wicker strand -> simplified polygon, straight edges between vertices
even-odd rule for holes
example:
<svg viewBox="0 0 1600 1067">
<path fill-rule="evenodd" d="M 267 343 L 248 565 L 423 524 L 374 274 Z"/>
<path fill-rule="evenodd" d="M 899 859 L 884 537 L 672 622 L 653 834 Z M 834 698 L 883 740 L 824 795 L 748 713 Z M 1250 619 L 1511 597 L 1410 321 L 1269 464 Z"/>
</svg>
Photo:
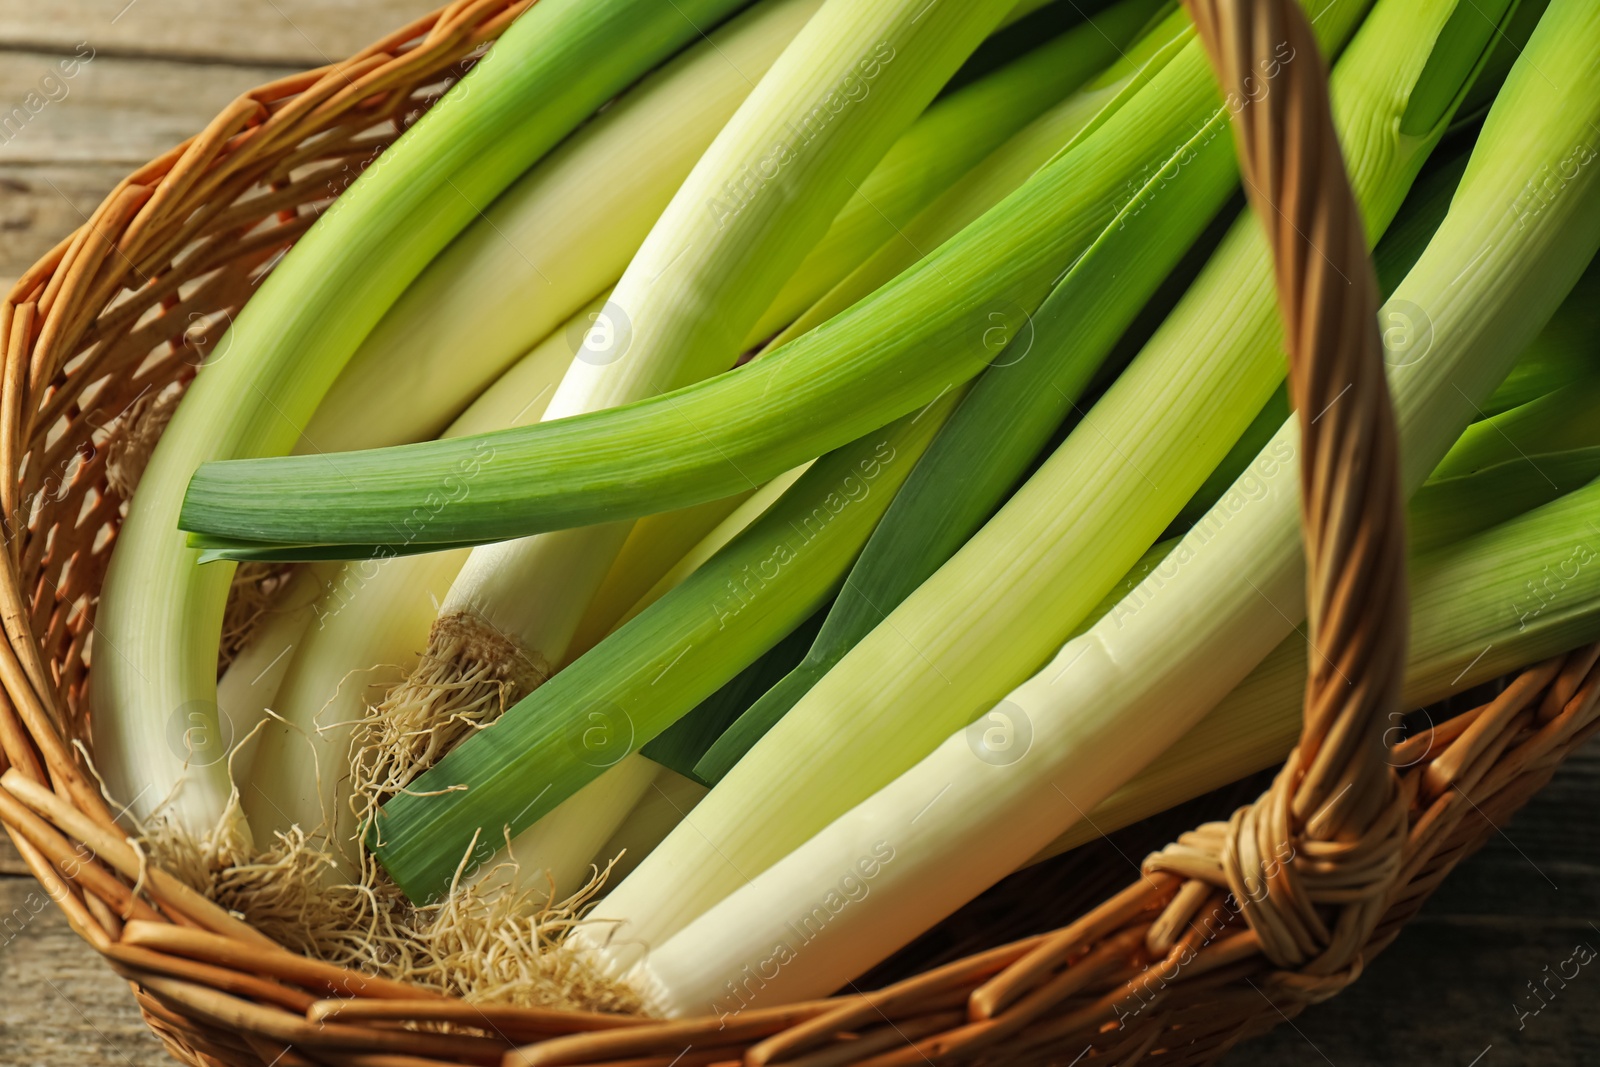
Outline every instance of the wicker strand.
<svg viewBox="0 0 1600 1067">
<path fill-rule="evenodd" d="M 1407 631 L 1403 502 L 1398 484 L 1397 433 L 1387 390 L 1376 323 L 1377 290 L 1359 214 L 1339 149 L 1328 102 L 1327 77 L 1309 23 L 1295 0 L 1186 0 L 1230 102 L 1246 193 L 1269 236 L 1289 351 L 1291 395 L 1301 419 L 1301 483 L 1311 649 L 1302 739 L 1267 793 L 1205 839 L 1216 865 L 1186 861 L 1182 867 L 1233 892 L 1268 958 L 1281 967 L 1348 982 L 1360 969 L 1360 953 L 1381 916 L 1404 844 L 1405 803 L 1382 751 L 1381 726 L 1399 704 Z M 1147 869 L 1164 869 L 1165 853 L 1147 860 Z"/>
</svg>

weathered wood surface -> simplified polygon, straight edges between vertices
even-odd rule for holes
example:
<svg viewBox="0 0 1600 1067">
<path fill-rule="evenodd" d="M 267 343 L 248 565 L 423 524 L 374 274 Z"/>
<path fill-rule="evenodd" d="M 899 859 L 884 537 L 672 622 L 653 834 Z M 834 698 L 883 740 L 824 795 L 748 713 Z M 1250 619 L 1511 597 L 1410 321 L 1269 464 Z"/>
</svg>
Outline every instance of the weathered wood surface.
<svg viewBox="0 0 1600 1067">
<path fill-rule="evenodd" d="M 112 187 L 132 170 L 198 131 L 237 94 L 296 69 L 291 67 L 197 65 L 149 59 L 125 59 L 99 54 L 86 62 L 67 55 L 31 51 L 0 51 L 0 278 L 6 285 L 84 221 Z"/>
<path fill-rule="evenodd" d="M 1390 949 L 1349 989 L 1261 1039 L 1238 1048 L 1226 1062 L 1235 1067 L 1306 1067 L 1310 1065 L 1427 1064 L 1433 1067 L 1563 1067 L 1600 1061 L 1600 904 L 1600 743 L 1591 743 L 1570 758 L 1549 785 L 1475 856 L 1459 867 Z"/>
<path fill-rule="evenodd" d="M 11 842 L 4 834 L 0 832 L 0 876 L 24 876 L 28 874 L 27 868 L 16 852 Z"/>
<path fill-rule="evenodd" d="M 73 931 L 36 883 L 28 879 L 0 876 L 0 1034 L 0 1063 L 8 1067 L 165 1067 L 173 1062 L 141 1020 L 126 984 L 116 978 Z"/>
<path fill-rule="evenodd" d="M 14 280 L 47 252 L 66 234 L 79 226 L 129 168 L 111 164 L 87 165 L 11 166 L 0 163 L 0 291 L 9 290 Z"/>
<path fill-rule="evenodd" d="M 1562 987 L 1551 972 L 1571 973 L 1574 946 L 1600 942 L 1600 743 L 1573 759 L 1544 793 L 1450 881 L 1390 951 L 1351 990 L 1232 1054 L 1227 1063 L 1263 1067 L 1417 1063 L 1479 1067 L 1515 1064 L 1543 1067 L 1600 1061 L 1600 967 L 1586 965 Z M 236 93 L 291 70 L 342 56 L 433 6 L 428 0 L 89 0 L 0 0 L 0 284 L 6 284 L 73 228 L 126 171 L 193 133 Z M 170 1062 L 141 1022 L 128 991 L 41 896 L 6 840 L 0 839 L 0 1067 L 153 1067 Z M 81 54 L 80 45 L 92 47 L 94 58 L 56 85 L 61 63 Z M 30 91 L 43 103 L 21 126 L 3 127 L 13 107 L 28 109 Z"/>
<path fill-rule="evenodd" d="M 6 286 L 83 219 L 123 175 L 198 131 L 236 94 L 292 72 L 341 58 L 437 6 L 432 0 L 236 0 L 225 5 L 203 0 L 0 0 L 0 285 Z"/>
<path fill-rule="evenodd" d="M 0 42 L 69 51 L 87 40 L 103 52 L 237 63 L 269 62 L 305 67 L 350 55 L 390 30 L 440 6 L 431 0 L 227 0 L 26 0 L 0 1 Z"/>
<path fill-rule="evenodd" d="M 7 51 L 0 72 L 0 163 L 8 166 L 117 165 L 124 174 L 197 132 L 239 93 L 298 69 L 293 67 L 262 65 L 215 66 L 85 53 L 85 57 L 32 51 Z"/>
</svg>

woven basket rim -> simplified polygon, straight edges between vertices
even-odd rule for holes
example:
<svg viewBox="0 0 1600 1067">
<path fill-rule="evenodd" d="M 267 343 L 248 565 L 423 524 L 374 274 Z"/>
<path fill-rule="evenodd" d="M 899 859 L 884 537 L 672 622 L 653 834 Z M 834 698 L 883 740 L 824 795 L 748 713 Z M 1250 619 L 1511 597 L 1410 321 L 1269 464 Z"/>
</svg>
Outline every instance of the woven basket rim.
<svg viewBox="0 0 1600 1067">
<path fill-rule="evenodd" d="M 676 1062 L 922 1063 L 980 1056 L 1025 1063 L 1083 1047 L 1126 1064 L 1158 1048 L 1174 1063 L 1201 1063 L 1349 984 L 1453 868 L 1546 781 L 1565 756 L 1600 729 L 1600 644 L 1528 668 L 1498 697 L 1393 748 L 1360 748 L 1332 784 L 1387 782 L 1400 815 L 1392 867 L 1368 894 L 1369 919 L 1337 967 L 1282 968 L 1255 923 L 1254 901 L 1228 892 L 1221 869 L 1206 877 L 1159 853 L 1128 887 L 1066 927 L 980 952 L 868 994 L 673 1022 L 476 1004 L 292 954 L 143 858 L 117 825 L 73 743 L 86 740 L 82 712 L 94 596 L 124 503 L 108 482 L 106 425 L 88 426 L 98 404 L 193 377 L 183 347 L 192 315 L 222 312 L 247 299 L 254 274 L 309 227 L 327 191 L 296 178 L 295 169 L 382 151 L 364 132 L 402 117 L 417 91 L 448 77 L 536 0 L 460 0 L 391 33 L 344 62 L 282 79 L 237 98 L 202 132 L 128 176 L 88 219 L 19 279 L 0 308 L 5 383 L 0 395 L 0 494 L 9 550 L 0 573 L 0 680 L 9 699 L 0 703 L 0 818 L 26 863 L 78 932 L 130 983 L 150 1026 L 182 1062 L 211 1065 L 332 1062 L 578 1064 L 690 1055 Z M 1186 0 L 1213 54 L 1251 16 L 1304 22 L 1292 0 Z M 1363 486 L 1365 513 L 1382 515 L 1395 461 L 1393 441 L 1375 443 L 1377 484 Z M 1365 562 L 1311 553 L 1312 569 L 1393 567 L 1393 543 Z M 1210 858 L 1236 825 L 1209 823 L 1184 838 Z M 1361 358 L 1360 339 L 1334 338 L 1321 350 L 1295 358 Z M 1323 114 L 1300 130 L 1331 139 L 1324 83 L 1312 95 Z M 1361 420 L 1329 421 L 1324 436 L 1363 432 Z M 1370 734 L 1378 705 L 1347 711 Z M 1240 906 L 1213 929 L 1201 921 L 1233 900 Z M 1281 292 L 1288 314 L 1317 295 Z M 1342 167 L 1326 179 L 1350 199 Z M 1272 236 L 1279 252 L 1296 238 L 1282 228 Z M 1371 278 L 1360 239 L 1353 267 Z M 1384 807 L 1351 816 L 1373 827 Z M 1283 801 L 1304 777 L 1284 774 Z M 1378 364 L 1377 404 L 1388 410 Z M 437 1034 L 442 1023 L 472 1032 Z"/>
</svg>

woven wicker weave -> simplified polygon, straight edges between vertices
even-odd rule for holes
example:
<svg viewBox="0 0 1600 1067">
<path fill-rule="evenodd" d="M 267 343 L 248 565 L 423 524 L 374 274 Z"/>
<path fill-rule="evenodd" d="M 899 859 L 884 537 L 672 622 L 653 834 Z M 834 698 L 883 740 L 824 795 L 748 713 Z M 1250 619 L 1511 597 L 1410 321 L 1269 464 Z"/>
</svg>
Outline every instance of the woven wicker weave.
<svg viewBox="0 0 1600 1067">
<path fill-rule="evenodd" d="M 876 992 L 738 1015 L 670 1022 L 473 1005 L 303 958 L 279 947 L 159 870 L 143 868 L 89 779 L 74 743 L 91 744 L 84 710 L 96 594 L 123 507 L 107 464 L 165 389 L 185 382 L 276 256 L 309 227 L 322 208 L 531 1 L 460 0 L 340 64 L 277 82 L 239 98 L 202 133 L 124 180 L 87 222 L 23 277 L 0 308 L 0 468 L 6 549 L 0 583 L 3 784 L 0 817 L 21 854 L 77 931 L 128 979 L 151 1027 L 182 1062 L 207 1065 L 636 1064 L 915 1064 L 932 1061 L 1132 1063 L 1150 1054 L 1171 1065 L 1204 1063 L 1350 983 L 1453 868 L 1532 795 L 1597 725 L 1600 645 L 1528 669 L 1490 703 L 1386 749 L 1380 732 L 1397 694 L 1406 628 L 1394 431 L 1378 353 L 1371 272 L 1328 115 L 1324 68 L 1294 0 L 1189 0 L 1227 89 L 1284 40 L 1311 61 L 1286 63 L 1271 92 L 1235 114 L 1246 185 L 1273 242 L 1298 410 L 1323 410 L 1347 381 L 1350 389 L 1309 431 L 1302 449 L 1311 621 L 1325 667 L 1309 679 L 1303 739 L 1268 793 L 1225 823 L 1206 824 L 1146 861 L 1142 878 L 1066 928 L 976 954 Z M 1362 516 L 1353 530 L 1332 525 L 1340 512 Z"/>
</svg>

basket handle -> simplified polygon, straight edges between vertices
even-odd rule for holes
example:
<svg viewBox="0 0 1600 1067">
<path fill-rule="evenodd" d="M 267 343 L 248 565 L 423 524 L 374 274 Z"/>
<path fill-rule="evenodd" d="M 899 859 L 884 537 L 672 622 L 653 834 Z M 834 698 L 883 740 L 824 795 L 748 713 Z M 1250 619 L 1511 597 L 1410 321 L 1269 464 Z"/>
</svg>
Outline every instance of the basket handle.
<svg viewBox="0 0 1600 1067">
<path fill-rule="evenodd" d="M 1396 774 L 1385 758 L 1383 733 L 1399 703 L 1408 630 L 1403 499 L 1399 484 L 1397 428 L 1385 378 L 1377 319 L 1377 288 L 1362 221 L 1343 162 L 1330 109 L 1326 71 L 1308 20 L 1296 0 L 1184 0 L 1225 90 L 1247 197 L 1267 230 L 1287 342 L 1291 396 L 1301 429 L 1301 514 L 1307 569 L 1309 664 L 1301 739 L 1268 791 L 1214 836 L 1222 871 L 1269 960 L 1307 976 L 1348 977 L 1385 908 L 1387 892 L 1399 869 L 1407 819 Z"/>
</svg>

